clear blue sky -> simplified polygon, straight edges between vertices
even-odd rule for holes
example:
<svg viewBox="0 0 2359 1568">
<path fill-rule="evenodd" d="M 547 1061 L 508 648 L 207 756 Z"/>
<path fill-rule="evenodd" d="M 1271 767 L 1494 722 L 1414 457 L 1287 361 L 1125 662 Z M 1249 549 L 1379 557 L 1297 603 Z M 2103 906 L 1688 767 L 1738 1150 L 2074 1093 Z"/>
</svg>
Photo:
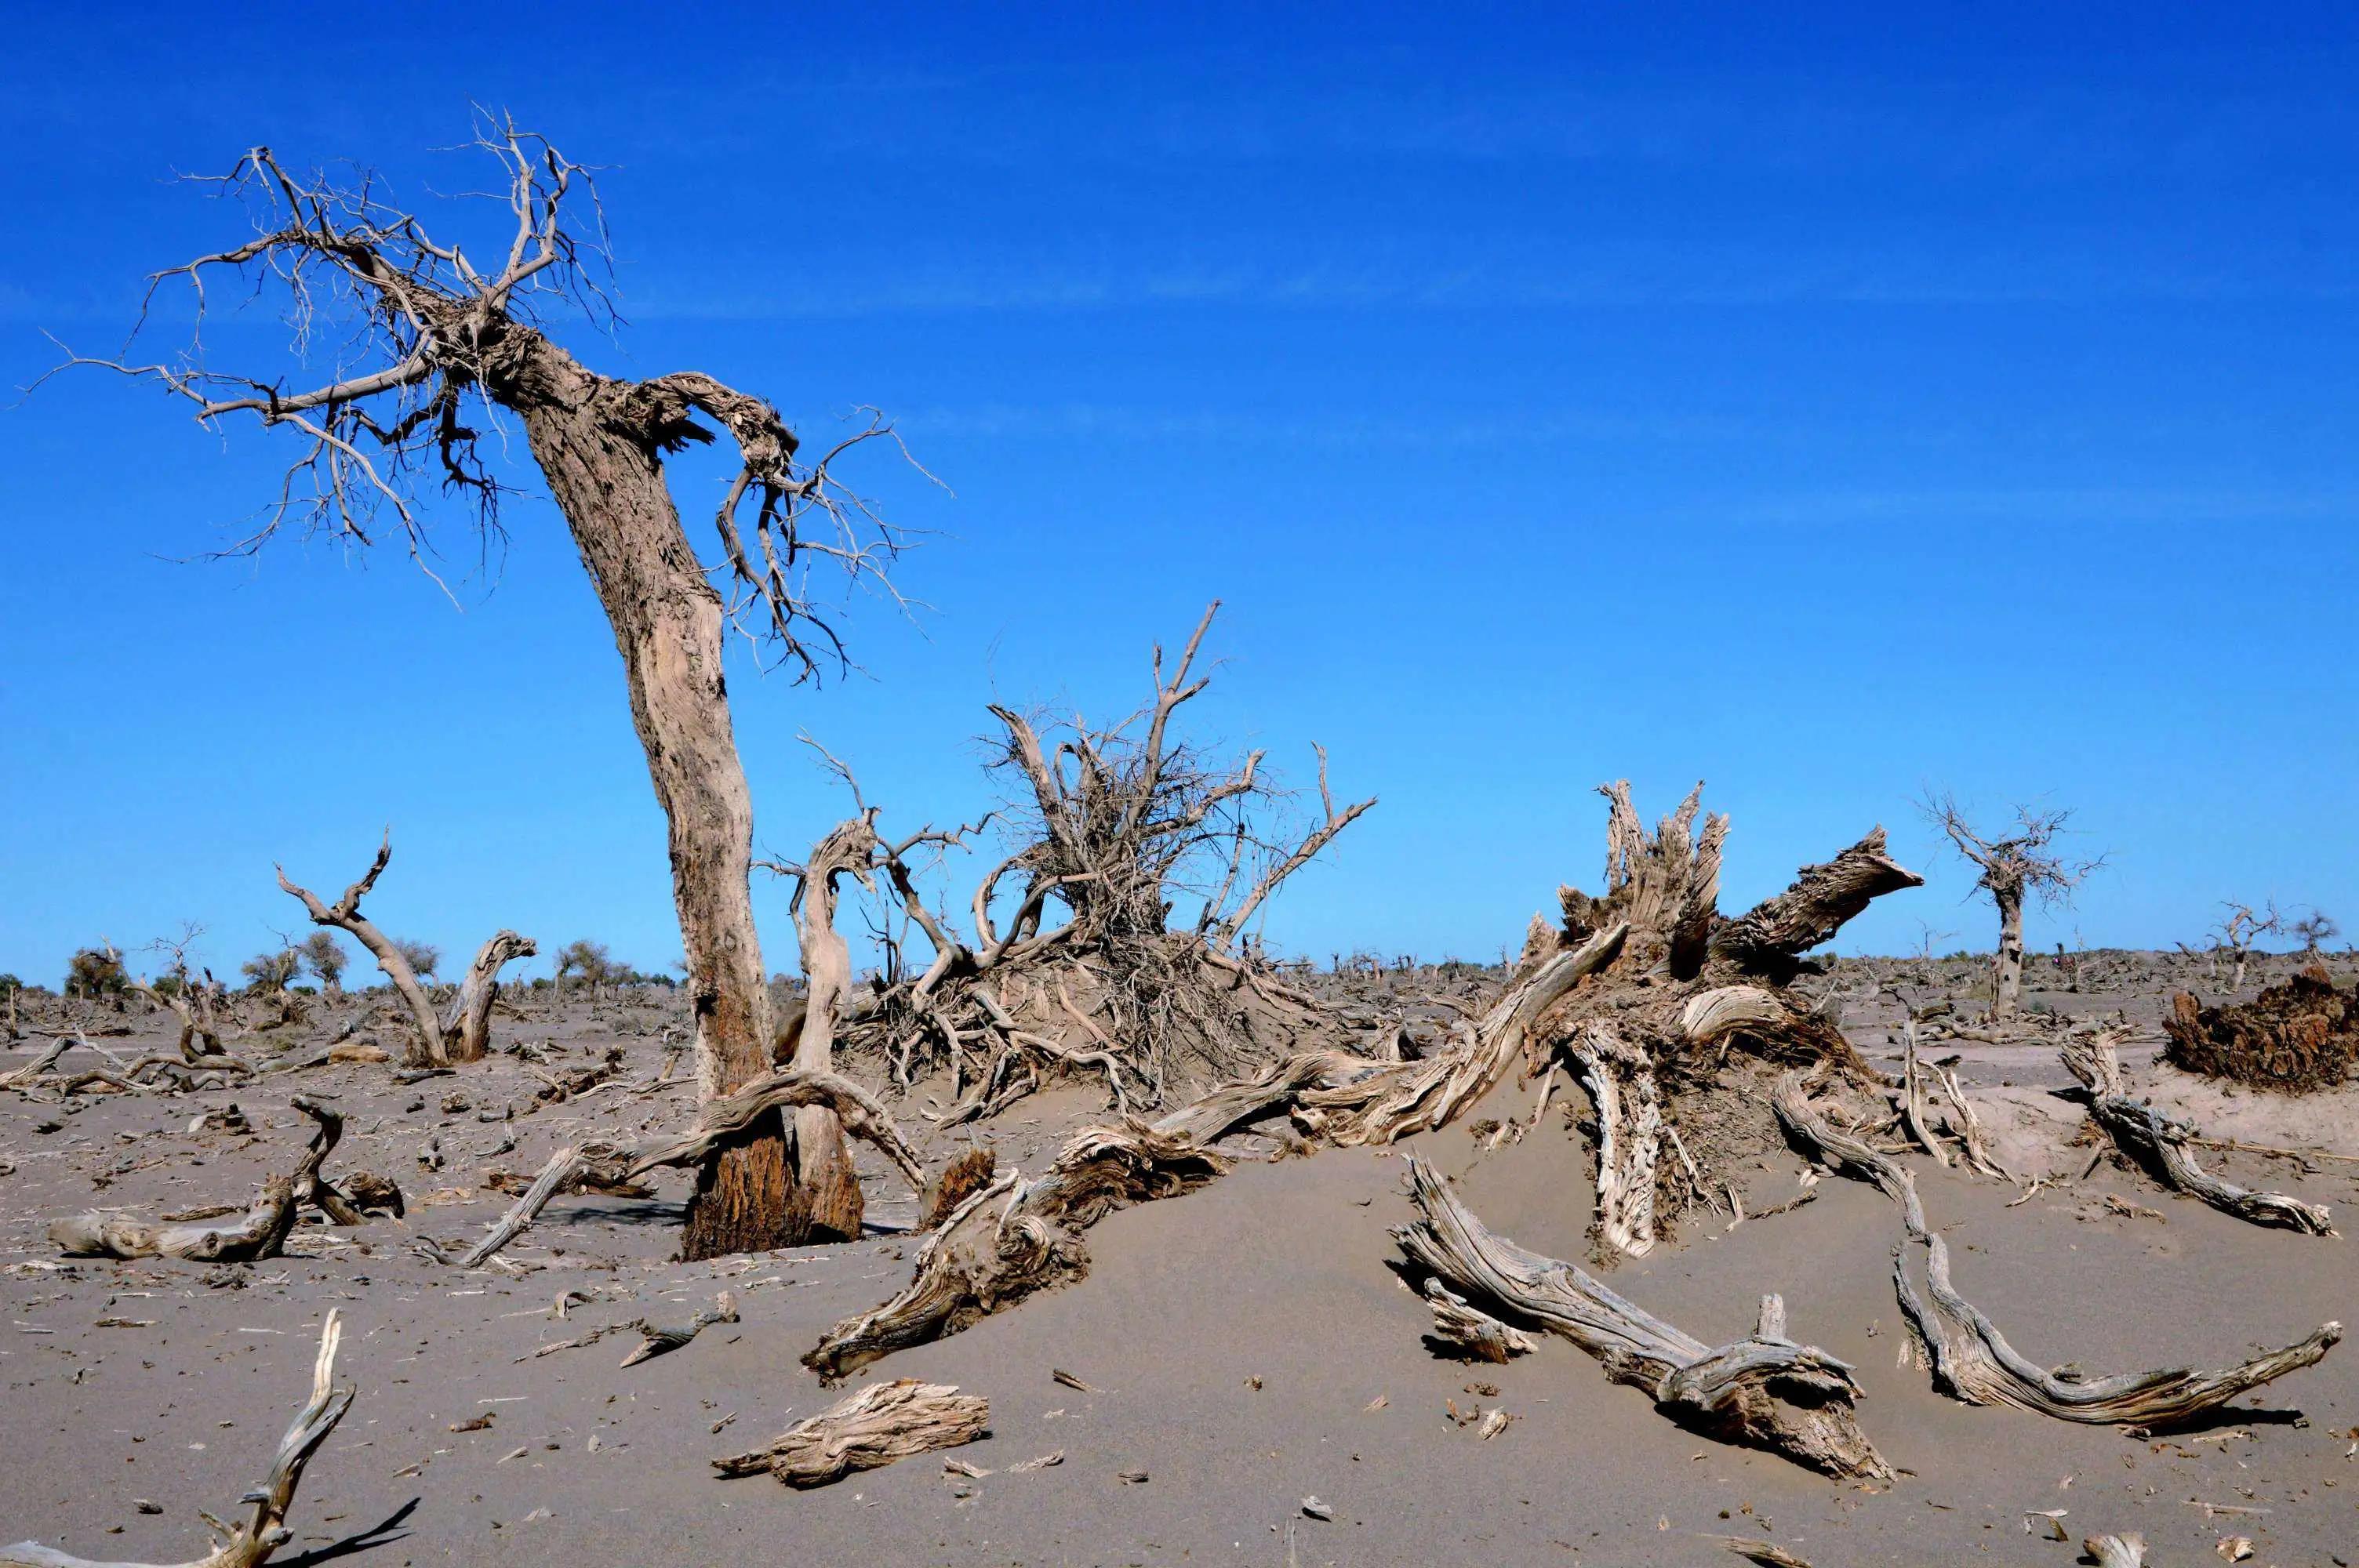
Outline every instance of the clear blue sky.
<svg viewBox="0 0 2359 1568">
<path fill-rule="evenodd" d="M 1734 820 L 1725 903 L 1740 906 L 1881 821 L 1931 886 L 1878 905 L 1843 946 L 1913 949 L 1919 922 L 1987 946 L 1987 918 L 1908 806 L 1929 783 L 1995 812 L 2017 796 L 2070 804 L 2112 866 L 2031 939 L 2151 945 L 2196 936 L 2225 896 L 2321 904 L 2359 927 L 2353 571 L 2359 565 L 2358 13 L 2343 5 L 2028 7 L 1074 8 L 450 8 L 11 6 L 0 81 L 0 362 L 14 385 L 50 362 L 43 330 L 93 350 L 116 342 L 147 270 L 230 242 L 239 219 L 165 176 L 225 168 L 248 144 L 373 162 L 421 202 L 482 178 L 461 154 L 470 99 L 505 108 L 599 164 L 629 326 L 583 354 L 625 376 L 698 367 L 773 397 L 810 436 L 878 404 L 955 497 L 875 464 L 868 474 L 905 523 L 938 532 L 904 572 L 919 617 L 856 600 L 850 622 L 866 675 L 816 691 L 738 672 L 732 689 L 766 851 L 795 858 L 842 806 L 793 738 L 806 728 L 853 764 L 894 826 L 973 810 L 985 699 L 1067 697 L 1107 713 L 1143 690 L 1147 644 L 1226 600 L 1206 728 L 1308 776 L 1310 741 L 1330 747 L 1339 791 L 1384 800 L 1272 913 L 1277 946 L 1490 956 L 1565 879 L 1597 884 L 1603 779 L 1628 774 L 1651 814 L 1701 776 Z M 55 984 L 70 948 L 104 934 L 128 948 L 190 917 L 232 967 L 297 921 L 270 863 L 330 892 L 356 873 L 388 820 L 397 851 L 373 909 L 386 926 L 463 951 L 499 924 L 555 942 L 591 934 L 647 968 L 678 956 L 660 822 L 626 715 L 616 654 L 560 523 L 543 502 L 515 507 L 506 555 L 483 572 L 455 511 L 440 537 L 462 611 L 393 551 L 364 560 L 290 544 L 250 563 L 185 565 L 261 503 L 280 447 L 249 427 L 210 438 L 158 394 L 90 373 L 0 411 L 0 967 Z M 221 321 L 213 347 L 274 373 L 284 339 L 266 320 Z M 782 888 L 757 890 L 772 967 L 793 963 Z M 679 487 L 701 527 L 720 470 L 689 464 Z"/>
</svg>

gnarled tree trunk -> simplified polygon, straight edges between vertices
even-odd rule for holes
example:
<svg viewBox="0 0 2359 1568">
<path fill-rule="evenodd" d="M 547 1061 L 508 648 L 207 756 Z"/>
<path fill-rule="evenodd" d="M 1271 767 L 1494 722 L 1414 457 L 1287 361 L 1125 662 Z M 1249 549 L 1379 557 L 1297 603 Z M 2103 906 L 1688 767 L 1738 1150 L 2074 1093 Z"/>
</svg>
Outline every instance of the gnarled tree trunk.
<svg viewBox="0 0 2359 1568">
<path fill-rule="evenodd" d="M 532 452 L 570 528 L 610 622 L 624 666 L 631 712 L 669 827 L 669 854 L 696 1035 L 699 1099 L 713 1100 L 768 1072 L 771 1011 L 751 903 L 752 806 L 729 715 L 723 663 L 723 602 L 694 553 L 664 479 L 661 452 L 690 436 L 685 404 L 646 395 L 647 387 L 597 377 L 540 335 L 513 327 L 486 358 L 495 370 L 486 390 L 522 418 Z M 787 1244 L 791 1200 L 781 1129 L 772 1114 L 700 1173 L 681 1244 L 690 1260 Z"/>
<path fill-rule="evenodd" d="M 2024 948 L 2023 920 L 2023 894 L 2021 889 L 1993 888 L 2000 916 L 2000 937 L 1994 963 L 1993 1018 L 2014 1017 L 2019 1004 Z"/>
<path fill-rule="evenodd" d="M 536 942 L 509 930 L 501 930 L 484 944 L 472 962 L 440 1029 L 449 1060 L 457 1064 L 482 1060 L 487 1050 L 491 1011 L 498 993 L 498 971 L 507 961 L 538 954 Z"/>
</svg>

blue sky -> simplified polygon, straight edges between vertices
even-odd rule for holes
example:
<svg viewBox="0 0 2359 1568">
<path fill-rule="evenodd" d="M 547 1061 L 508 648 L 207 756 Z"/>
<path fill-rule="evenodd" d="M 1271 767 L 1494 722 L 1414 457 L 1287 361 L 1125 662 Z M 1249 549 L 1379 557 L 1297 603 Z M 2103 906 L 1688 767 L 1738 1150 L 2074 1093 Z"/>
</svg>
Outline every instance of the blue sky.
<svg viewBox="0 0 2359 1568">
<path fill-rule="evenodd" d="M 1491 956 L 1564 881 L 1598 881 L 1603 779 L 1627 775 L 1652 813 L 1701 776 L 1734 822 L 1724 903 L 1738 907 L 1882 821 L 1930 886 L 1878 905 L 1843 946 L 1988 946 L 1988 921 L 1908 804 L 1929 784 L 1995 813 L 2016 798 L 2070 805 L 2109 866 L 2033 943 L 2191 941 L 2229 897 L 2323 906 L 2359 925 L 2359 831 L 2350 809 L 2359 487 L 2357 12 L 2288 6 L 1452 8 L 556 8 L 405 6 L 338 29 L 316 8 L 12 7 L 0 113 L 16 155 L 0 166 L 0 376 L 27 384 L 68 343 L 111 349 L 149 270 L 231 241 L 241 220 L 168 175 L 225 168 L 247 145 L 371 162 L 422 205 L 483 178 L 460 153 L 473 99 L 541 128 L 601 176 L 627 327 L 570 341 L 609 374 L 701 368 L 773 398 L 810 438 L 876 404 L 951 494 L 878 461 L 861 476 L 926 542 L 902 573 L 919 614 L 855 598 L 848 617 L 863 674 L 814 690 L 738 670 L 732 689 L 765 851 L 794 859 L 844 804 L 794 738 L 806 730 L 855 766 L 892 827 L 973 813 L 985 700 L 1067 699 L 1109 714 L 1144 692 L 1147 646 L 1225 600 L 1201 728 L 1310 779 L 1311 741 L 1329 747 L 1339 793 L 1383 799 L 1271 912 L 1277 946 Z M 465 950 L 500 924 L 556 942 L 590 934 L 648 968 L 678 956 L 660 822 L 629 725 L 614 647 L 560 522 L 543 502 L 513 508 L 506 550 L 484 565 L 454 508 L 437 534 L 458 609 L 402 558 L 285 543 L 250 562 L 190 564 L 262 503 L 279 446 L 248 427 L 211 438 L 155 393 L 89 373 L 0 409 L 0 968 L 54 983 L 71 947 L 103 935 L 129 948 L 192 918 L 231 967 L 297 921 L 269 868 L 340 888 L 391 822 L 397 855 L 372 908 L 386 926 Z M 285 332 L 262 313 L 216 319 L 215 360 L 286 368 Z M 783 888 L 756 888 L 772 967 L 793 963 Z M 723 470 L 686 462 L 676 488 L 701 528 Z"/>
</svg>

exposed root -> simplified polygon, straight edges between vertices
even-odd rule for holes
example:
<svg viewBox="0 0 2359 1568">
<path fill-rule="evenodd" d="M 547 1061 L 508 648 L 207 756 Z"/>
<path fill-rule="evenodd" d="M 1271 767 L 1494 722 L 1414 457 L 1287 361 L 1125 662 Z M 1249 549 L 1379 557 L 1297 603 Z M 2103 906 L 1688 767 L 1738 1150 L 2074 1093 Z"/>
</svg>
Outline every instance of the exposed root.
<svg viewBox="0 0 2359 1568">
<path fill-rule="evenodd" d="M 1571 1340 L 1603 1362 L 1610 1378 L 1644 1390 L 1669 1419 L 1719 1439 L 1768 1449 L 1809 1467 L 1841 1477 L 1890 1480 L 1895 1474 L 1859 1429 L 1852 1408 L 1862 1393 L 1847 1363 L 1786 1337 L 1782 1303 L 1767 1297 L 1756 1335 L 1715 1349 L 1635 1306 L 1571 1263 L 1531 1253 L 1489 1232 L 1430 1167 L 1413 1158 L 1408 1163 L 1419 1219 L 1393 1233 L 1412 1264 L 1472 1299 Z"/>
<path fill-rule="evenodd" d="M 2332 1234 L 2328 1208 L 2282 1195 L 2251 1192 L 2204 1170 L 2187 1145 L 2198 1130 L 2128 1097 L 2115 1052 L 2116 1036 L 2108 1031 L 2071 1040 L 2061 1048 L 2065 1064 L 2087 1091 L 2093 1119 L 2120 1149 L 2175 1190 L 2190 1194 L 2216 1209 L 2254 1224 L 2324 1236 Z"/>
<path fill-rule="evenodd" d="M 821 1413 L 796 1423 L 758 1449 L 711 1462 L 724 1477 L 769 1472 L 786 1486 L 806 1488 L 828 1485 L 857 1471 L 875 1468 L 918 1454 L 963 1445 L 989 1434 L 989 1402 L 981 1396 L 961 1394 L 954 1387 L 903 1379 L 871 1385 Z"/>
<path fill-rule="evenodd" d="M 342 1332 L 340 1313 L 331 1308 L 324 1320 L 310 1395 L 280 1440 L 266 1478 L 239 1499 L 251 1512 L 235 1525 L 225 1524 L 210 1514 L 200 1514 L 219 1538 L 212 1552 L 171 1568 L 256 1568 L 293 1537 L 286 1519 L 307 1462 L 346 1413 L 355 1394 L 353 1385 L 333 1386 L 333 1362 Z M 0 1568 L 142 1568 L 134 1564 L 110 1563 L 76 1557 L 29 1540 L 0 1550 Z"/>
</svg>

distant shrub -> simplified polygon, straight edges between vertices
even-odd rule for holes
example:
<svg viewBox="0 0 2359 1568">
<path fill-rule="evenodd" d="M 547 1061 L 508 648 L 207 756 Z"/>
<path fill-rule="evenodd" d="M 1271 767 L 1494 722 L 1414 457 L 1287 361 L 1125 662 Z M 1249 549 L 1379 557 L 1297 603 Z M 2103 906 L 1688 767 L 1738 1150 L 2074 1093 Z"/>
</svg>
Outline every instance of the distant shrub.
<svg viewBox="0 0 2359 1568">
<path fill-rule="evenodd" d="M 66 980 L 68 991 L 86 997 L 118 996 L 127 988 L 129 978 L 119 955 L 111 946 L 78 949 L 71 957 Z"/>
</svg>

